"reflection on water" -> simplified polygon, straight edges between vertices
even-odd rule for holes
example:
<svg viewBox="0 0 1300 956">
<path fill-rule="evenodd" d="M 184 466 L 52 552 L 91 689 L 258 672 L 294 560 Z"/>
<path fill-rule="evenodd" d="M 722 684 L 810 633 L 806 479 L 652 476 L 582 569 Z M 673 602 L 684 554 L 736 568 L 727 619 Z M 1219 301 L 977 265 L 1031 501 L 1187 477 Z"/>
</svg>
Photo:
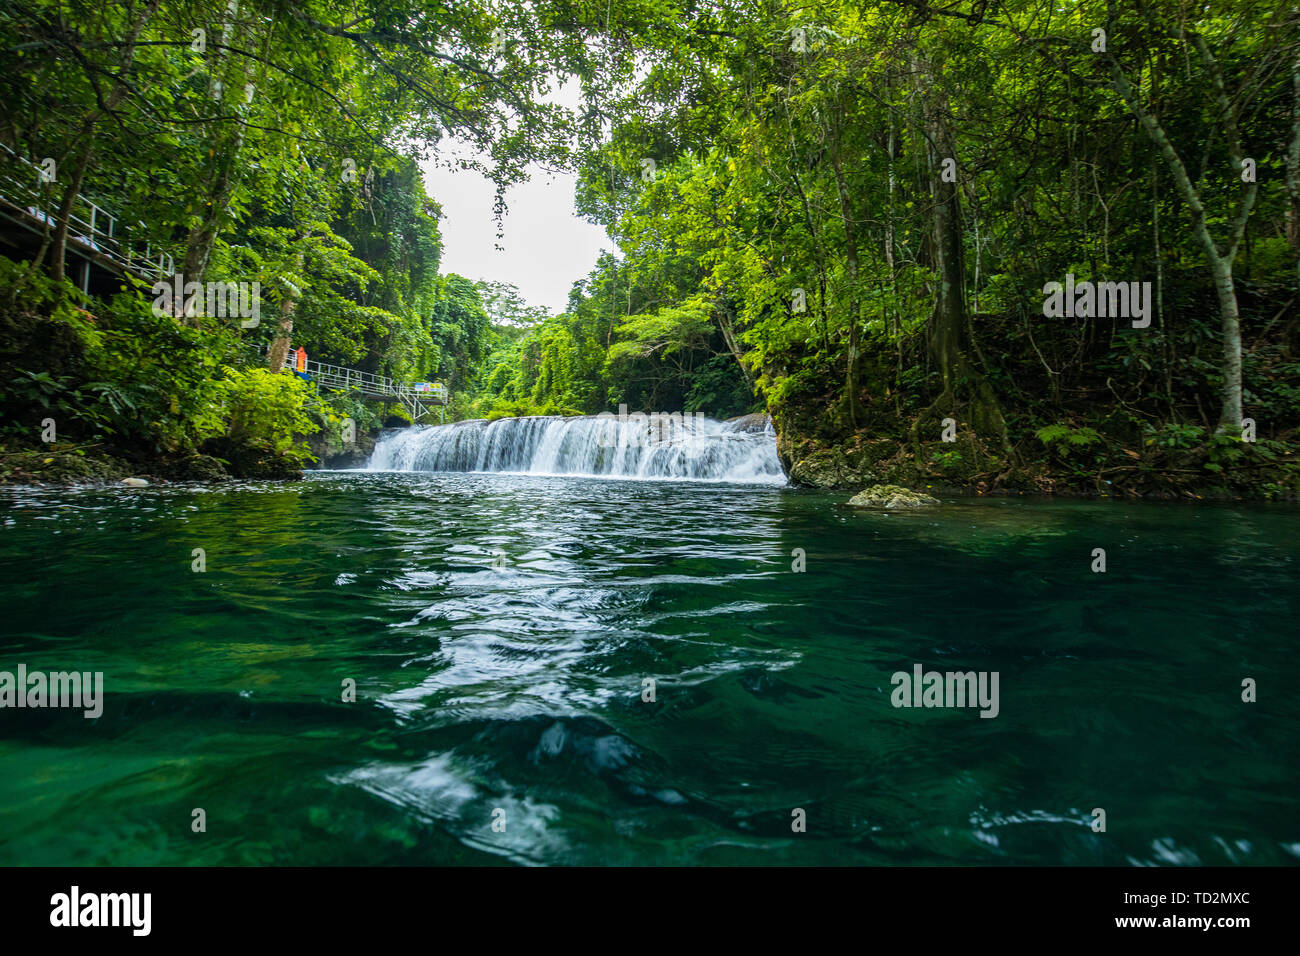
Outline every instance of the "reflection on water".
<svg viewBox="0 0 1300 956">
<path fill-rule="evenodd" d="M 0 710 L 0 864 L 489 863 L 1004 863 L 1125 864 L 1294 863 L 1300 856 L 1299 707 L 1290 684 L 1300 513 L 1288 508 L 966 500 L 919 514 L 860 513 L 835 496 L 766 486 L 502 475 L 355 472 L 316 475 L 301 484 L 101 491 L 9 491 L 0 496 L 0 554 L 5 612 L 0 668 L 103 670 L 105 715 L 96 722 L 59 710 Z M 1002 711 L 991 721 L 972 710 L 892 709 L 890 675 L 915 663 L 937 670 L 999 671 Z M 1258 680 L 1259 703 L 1240 702 L 1241 678 Z M 192 808 L 207 810 L 208 833 L 190 833 Z M 1093 548 L 1107 549 L 1107 574 L 1090 572 Z M 792 809 L 807 811 L 807 833 L 791 832 Z M 1095 807 L 1107 810 L 1107 833 L 1091 832 Z M 205 549 L 207 572 L 191 571 L 192 549 Z M 791 571 L 794 549 L 806 550 L 807 572 Z M 346 679 L 356 681 L 356 703 L 341 700 Z"/>
</svg>

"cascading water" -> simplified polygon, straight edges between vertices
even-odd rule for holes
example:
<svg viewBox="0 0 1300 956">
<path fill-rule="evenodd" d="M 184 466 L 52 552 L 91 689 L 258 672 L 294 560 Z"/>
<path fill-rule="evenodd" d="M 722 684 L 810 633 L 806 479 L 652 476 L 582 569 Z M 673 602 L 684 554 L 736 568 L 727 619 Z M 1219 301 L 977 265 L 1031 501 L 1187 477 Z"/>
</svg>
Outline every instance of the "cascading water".
<svg viewBox="0 0 1300 956">
<path fill-rule="evenodd" d="M 774 484 L 785 484 L 770 420 L 758 415 L 721 423 L 695 415 L 632 415 L 624 417 L 532 417 L 465 421 L 447 425 L 414 427 L 387 433 L 380 438 L 367 468 L 373 471 L 494 472 L 634 478 L 687 479 Z"/>
</svg>

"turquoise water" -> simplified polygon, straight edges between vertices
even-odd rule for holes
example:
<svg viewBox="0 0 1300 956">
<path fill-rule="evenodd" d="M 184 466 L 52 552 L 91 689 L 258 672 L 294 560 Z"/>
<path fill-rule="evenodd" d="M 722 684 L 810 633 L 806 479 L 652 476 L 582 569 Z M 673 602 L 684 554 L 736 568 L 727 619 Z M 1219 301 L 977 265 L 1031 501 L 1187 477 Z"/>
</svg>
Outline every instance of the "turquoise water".
<svg viewBox="0 0 1300 956">
<path fill-rule="evenodd" d="M 1295 864 L 1300 857 L 1295 650 L 1300 511 L 1293 507 L 997 500 L 953 500 L 936 512 L 856 513 L 838 495 L 720 484 L 444 474 L 328 473 L 288 485 L 0 493 L 0 669 L 103 671 L 104 716 L 87 721 L 78 710 L 0 710 L 0 864 L 20 864 Z M 891 674 L 923 668 L 998 672 L 999 716 L 982 720 L 977 710 L 893 708 Z M 1258 681 L 1258 703 L 1241 702 L 1245 677 Z M 206 810 L 207 832 L 191 832 L 193 809 Z M 1091 572 L 1096 547 L 1106 549 L 1107 573 Z M 1093 808 L 1106 810 L 1106 833 L 1092 832 Z M 205 549 L 207 571 L 193 572 L 193 548 Z M 357 701 L 341 700 L 344 679 L 356 681 Z M 806 572 L 792 571 L 794 549 L 805 549 Z M 806 832 L 791 831 L 796 807 L 806 814 Z M 656 681 L 654 702 L 642 701 L 645 678 Z"/>
</svg>

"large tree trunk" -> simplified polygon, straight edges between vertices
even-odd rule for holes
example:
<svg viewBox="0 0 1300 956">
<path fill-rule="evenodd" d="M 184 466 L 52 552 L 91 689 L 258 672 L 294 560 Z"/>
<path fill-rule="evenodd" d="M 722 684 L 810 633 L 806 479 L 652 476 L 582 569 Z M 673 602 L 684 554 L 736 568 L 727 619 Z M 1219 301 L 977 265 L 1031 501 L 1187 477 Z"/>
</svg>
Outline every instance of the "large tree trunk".
<svg viewBox="0 0 1300 956">
<path fill-rule="evenodd" d="M 928 349 L 940 372 L 943 391 L 936 401 L 919 416 L 914 426 L 914 447 L 918 443 L 920 425 L 934 412 L 955 412 L 958 404 L 957 383 L 964 379 L 974 392 L 970 399 L 970 420 L 977 434 L 996 440 L 1009 456 L 1012 452 L 1004 419 L 995 392 L 979 368 L 968 359 L 968 321 L 965 297 L 965 274 L 960 199 L 957 182 L 944 181 L 944 159 L 956 159 L 946 100 L 936 84 L 928 61 L 915 62 L 918 87 L 922 100 L 923 120 L 928 146 L 931 192 L 931 247 L 938 285 L 927 333 Z"/>
</svg>

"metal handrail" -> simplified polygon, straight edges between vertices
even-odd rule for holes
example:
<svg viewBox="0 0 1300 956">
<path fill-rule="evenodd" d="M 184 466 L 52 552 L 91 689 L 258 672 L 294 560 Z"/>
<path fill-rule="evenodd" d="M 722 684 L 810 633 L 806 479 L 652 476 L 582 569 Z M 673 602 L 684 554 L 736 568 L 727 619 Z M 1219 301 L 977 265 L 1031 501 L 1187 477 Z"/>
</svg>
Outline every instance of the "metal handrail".
<svg viewBox="0 0 1300 956">
<path fill-rule="evenodd" d="M 315 381 L 324 386 L 334 388 L 356 388 L 364 394 L 395 397 L 407 402 L 430 402 L 434 404 L 446 404 L 448 392 L 445 386 L 436 385 L 426 390 L 417 391 L 412 384 L 396 382 L 389 378 L 363 371 L 309 360 L 305 364 L 305 371 Z M 285 360 L 284 369 L 291 371 L 298 371 L 296 359 L 291 353 Z"/>
<path fill-rule="evenodd" d="M 131 243 L 123 240 L 116 216 L 85 196 L 78 194 L 68 217 L 68 240 L 105 258 L 124 270 L 157 280 L 168 279 L 174 272 L 173 256 L 163 252 L 154 257 L 150 243 L 146 244 L 143 256 L 133 252 Z M 0 144 L 4 152 L 30 176 L 25 180 L 9 169 L 0 169 L 0 197 L 38 223 L 54 225 L 55 215 L 46 209 L 47 197 L 39 184 L 42 170 L 5 144 Z"/>
</svg>

